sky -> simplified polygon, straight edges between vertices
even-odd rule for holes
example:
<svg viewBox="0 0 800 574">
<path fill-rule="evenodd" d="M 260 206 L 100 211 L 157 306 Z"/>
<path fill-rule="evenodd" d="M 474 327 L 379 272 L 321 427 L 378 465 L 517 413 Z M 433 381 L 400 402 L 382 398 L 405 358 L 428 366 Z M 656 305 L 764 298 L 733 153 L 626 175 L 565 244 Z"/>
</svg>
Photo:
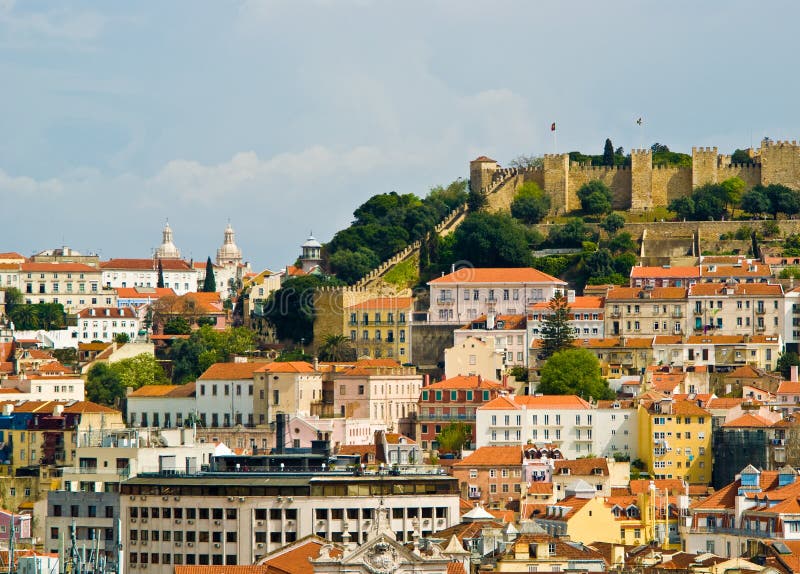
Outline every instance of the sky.
<svg viewBox="0 0 800 574">
<path fill-rule="evenodd" d="M 484 153 L 504 164 L 516 156 L 577 150 L 600 154 L 606 137 L 626 150 L 659 142 L 690 154 L 692 146 L 717 146 L 724 153 L 758 144 L 763 137 L 798 139 L 800 77 L 796 63 L 796 22 L 800 21 L 800 2 L 658 2 L 410 0 L 180 0 L 143 2 L 0 0 L 0 250 L 27 254 L 63 245 L 108 257 L 150 257 L 167 219 L 184 257 L 202 260 L 215 254 L 229 220 L 245 258 L 257 269 L 278 269 L 294 261 L 310 231 L 323 243 L 352 221 L 352 211 L 374 194 L 393 191 L 425 195 L 431 187 L 468 177 L 468 161 Z M 557 122 L 556 139 L 548 128 Z"/>
</svg>

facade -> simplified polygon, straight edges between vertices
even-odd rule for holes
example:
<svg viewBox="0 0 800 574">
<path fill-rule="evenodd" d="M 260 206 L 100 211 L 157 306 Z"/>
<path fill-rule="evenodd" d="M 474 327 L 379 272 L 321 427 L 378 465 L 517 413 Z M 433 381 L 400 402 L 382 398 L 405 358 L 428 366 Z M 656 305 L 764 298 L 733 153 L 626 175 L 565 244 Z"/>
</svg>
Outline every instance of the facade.
<svg viewBox="0 0 800 574">
<path fill-rule="evenodd" d="M 503 364 L 507 367 L 522 366 L 527 368 L 528 362 L 529 335 L 526 326 L 526 315 L 502 315 L 496 316 L 490 315 L 480 317 L 461 328 L 454 331 L 454 348 L 461 346 L 470 338 L 484 340 L 490 337 L 494 340 L 494 345 L 503 355 Z"/>
<path fill-rule="evenodd" d="M 109 566 L 116 565 L 118 557 L 120 494 L 116 492 L 71 492 L 60 490 L 54 490 L 47 493 L 47 514 L 45 520 L 45 537 L 43 541 L 45 550 L 56 554 L 62 546 L 68 547 L 70 543 L 71 530 L 74 523 L 76 541 L 80 544 L 97 544 L 97 551 L 105 560 Z"/>
<path fill-rule="evenodd" d="M 504 347 L 498 344 L 494 336 L 488 336 L 481 338 L 468 336 L 450 348 L 444 349 L 444 364 L 445 377 L 449 379 L 459 376 L 479 376 L 488 380 L 500 380 L 506 368 L 507 353 Z"/>
<path fill-rule="evenodd" d="M 160 475 L 134 478 L 122 484 L 121 509 L 126 567 L 144 567 L 157 574 L 171 574 L 173 567 L 181 565 L 228 565 L 251 564 L 265 554 L 313 534 L 334 542 L 343 540 L 346 531 L 357 542 L 365 541 L 375 520 L 380 497 L 389 512 L 388 525 L 399 541 L 410 541 L 416 529 L 424 536 L 458 523 L 458 488 L 456 479 L 444 476 L 405 474 L 398 476 L 354 476 L 350 472 L 334 471 L 301 475 L 290 473 L 204 473 L 179 477 Z M 153 539 L 152 532 L 159 532 L 158 539 Z"/>
<path fill-rule="evenodd" d="M 125 335 L 132 342 L 145 337 L 140 337 L 141 324 L 139 319 L 133 310 L 129 308 L 113 307 L 91 307 L 80 311 L 77 316 L 77 333 L 79 342 L 88 343 L 93 341 L 110 342 L 114 341 L 118 335 Z"/>
<path fill-rule="evenodd" d="M 559 450 L 563 457 L 569 459 L 585 456 L 594 452 L 595 445 L 593 436 L 595 431 L 593 406 L 579 397 L 573 395 L 557 396 L 527 396 L 501 396 L 477 409 L 476 418 L 477 446 L 536 445 L 551 445 Z"/>
<path fill-rule="evenodd" d="M 636 460 L 639 456 L 638 416 L 636 406 L 632 400 L 599 400 L 595 405 L 593 420 L 595 424 L 593 453 L 601 457 L 612 458 L 616 456 L 630 460 Z"/>
<path fill-rule="evenodd" d="M 48 303 L 62 304 L 67 313 L 74 313 L 85 308 L 95 306 L 116 306 L 116 293 L 112 290 L 104 288 L 102 282 L 101 271 L 97 268 L 78 263 L 22 263 L 19 267 L 19 287 L 27 304 Z"/>
<path fill-rule="evenodd" d="M 605 333 L 609 336 L 624 336 L 641 337 L 663 335 L 679 335 L 685 333 L 687 326 L 686 311 L 687 289 L 683 287 L 653 287 L 646 285 L 642 287 L 617 287 L 609 291 L 606 298 Z"/>
<path fill-rule="evenodd" d="M 557 290 L 562 291 L 566 289 L 566 282 L 531 268 L 463 268 L 429 282 L 430 292 L 430 307 L 427 321 L 434 323 L 466 324 L 482 315 L 492 314 L 499 315 L 515 315 L 525 313 L 529 304 L 546 301 L 552 298 Z"/>
<path fill-rule="evenodd" d="M 477 434 L 476 423 L 476 415 L 477 409 L 493 400 L 509 389 L 498 382 L 475 375 L 455 376 L 423 387 L 420 394 L 418 409 L 416 436 L 420 442 L 423 450 L 438 450 L 439 446 L 435 439 L 442 429 L 455 422 L 462 422 L 469 427 L 470 433 L 464 448 L 470 451 L 474 446 Z"/>
<path fill-rule="evenodd" d="M 495 571 L 506 573 L 553 572 L 566 572 L 578 570 L 585 572 L 605 572 L 607 568 L 605 560 L 602 554 L 596 550 L 580 544 L 571 543 L 562 539 L 545 534 L 521 534 L 497 559 Z"/>
<path fill-rule="evenodd" d="M 656 479 L 682 479 L 691 484 L 708 484 L 712 477 L 712 453 L 711 444 L 712 416 L 709 411 L 700 407 L 694 401 L 664 398 L 640 401 L 638 414 L 639 432 L 639 458 L 647 465 L 647 469 Z"/>
<path fill-rule="evenodd" d="M 703 283 L 690 287 L 688 297 L 688 306 L 692 316 L 691 323 L 692 330 L 697 334 L 740 335 L 779 334 L 784 332 L 783 290 L 780 284 L 752 283 Z"/>
<path fill-rule="evenodd" d="M 600 339 L 576 339 L 573 343 L 576 347 L 583 348 L 589 351 L 597 357 L 604 375 L 610 379 L 617 379 L 625 376 L 640 375 L 653 361 L 653 337 L 639 337 L 627 336 L 615 337 L 611 336 Z"/>
<path fill-rule="evenodd" d="M 410 325 L 413 309 L 413 297 L 379 297 L 370 299 L 349 307 L 345 311 L 348 316 L 349 340 L 360 358 L 394 358 L 401 362 L 407 362 L 410 354 Z"/>
<path fill-rule="evenodd" d="M 197 379 L 195 389 L 196 413 L 204 427 L 254 426 L 255 422 L 253 410 L 254 404 L 254 382 L 255 372 L 262 367 L 263 363 L 247 362 L 243 363 L 214 363 Z"/>
<path fill-rule="evenodd" d="M 480 448 L 465 458 L 455 463 L 452 468 L 452 475 L 458 479 L 462 497 L 487 506 L 499 506 L 504 507 L 506 502 L 511 499 L 518 500 L 526 484 L 522 472 L 523 453 L 520 446 L 491 446 Z"/>
<path fill-rule="evenodd" d="M 624 485 L 613 484 L 608 462 L 605 458 L 583 458 L 576 460 L 555 460 L 552 475 L 553 492 L 556 502 L 565 498 L 571 487 L 580 481 L 582 488 L 588 486 L 590 490 L 594 492 L 596 496 L 609 497 L 612 493 L 612 486 L 619 487 Z M 628 477 L 624 477 L 623 481 L 627 484 Z M 628 472 L 630 466 L 624 465 Z"/>
<path fill-rule="evenodd" d="M 129 426 L 135 428 L 143 427 L 170 428 L 178 428 L 188 425 L 194 421 L 211 420 L 210 413 L 204 413 L 206 417 L 201 417 L 197 407 L 196 396 L 196 382 L 180 385 L 145 385 L 135 390 L 129 389 L 126 399 L 126 419 Z"/>
<path fill-rule="evenodd" d="M 197 271 L 186 262 L 179 258 L 163 257 L 165 258 L 112 259 L 99 263 L 102 271 L 102 284 L 108 289 L 127 288 L 141 288 L 150 289 L 158 287 L 159 265 L 161 266 L 164 279 L 164 288 L 172 289 L 178 296 L 197 291 Z"/>
<path fill-rule="evenodd" d="M 253 414 L 257 425 L 274 424 L 279 413 L 293 416 L 306 417 L 321 412 L 322 394 L 322 373 L 315 370 L 314 366 L 306 362 L 297 361 L 295 362 L 275 362 L 264 365 L 257 365 L 257 369 L 253 372 Z"/>
<path fill-rule="evenodd" d="M 603 338 L 605 334 L 605 303 L 603 297 L 589 296 L 576 297 L 573 291 L 568 291 L 568 298 L 570 313 L 570 323 L 576 338 Z M 542 328 L 544 324 L 544 318 L 549 314 L 549 302 L 539 302 L 528 306 L 527 317 L 527 327 L 529 340 L 540 339 L 542 335 Z"/>
</svg>

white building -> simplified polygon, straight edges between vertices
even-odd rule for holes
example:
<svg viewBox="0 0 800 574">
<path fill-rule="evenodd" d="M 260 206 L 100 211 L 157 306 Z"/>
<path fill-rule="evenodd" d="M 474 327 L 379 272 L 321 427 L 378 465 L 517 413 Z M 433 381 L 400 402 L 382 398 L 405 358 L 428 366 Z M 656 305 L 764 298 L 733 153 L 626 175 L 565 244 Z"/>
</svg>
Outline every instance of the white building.
<svg viewBox="0 0 800 574">
<path fill-rule="evenodd" d="M 593 415 L 594 429 L 593 427 L 594 448 L 593 453 L 600 457 L 612 458 L 616 455 L 627 456 L 632 460 L 639 458 L 638 453 L 639 443 L 637 409 L 631 400 L 602 400 L 597 402 Z"/>
<path fill-rule="evenodd" d="M 103 285 L 111 289 L 136 287 L 141 288 L 157 288 L 160 264 L 164 280 L 164 287 L 172 289 L 176 295 L 183 295 L 197 290 L 197 271 L 186 262 L 180 259 L 169 259 L 129 258 L 127 259 L 111 259 L 100 263 Z"/>
<path fill-rule="evenodd" d="M 483 315 L 493 313 L 497 315 L 515 315 L 525 313 L 529 304 L 546 301 L 552 298 L 557 290 L 564 291 L 567 283 L 533 268 L 463 268 L 428 282 L 430 293 L 430 306 L 427 321 L 434 323 L 446 323 L 465 324 Z"/>
<path fill-rule="evenodd" d="M 576 297 L 574 291 L 568 291 L 568 299 L 570 310 L 570 323 L 576 338 L 603 338 L 605 333 L 604 326 L 604 297 L 586 296 Z M 541 339 L 545 317 L 551 314 L 549 308 L 549 301 L 535 303 L 528 306 L 527 323 L 527 328 L 530 340 Z"/>
<path fill-rule="evenodd" d="M 118 335 L 126 335 L 131 342 L 141 338 L 139 334 L 141 328 L 139 319 L 133 310 L 129 308 L 91 307 L 80 311 L 77 316 L 77 326 L 78 342 L 85 343 L 93 341 L 110 342 L 115 340 Z"/>
<path fill-rule="evenodd" d="M 196 383 L 188 383 L 183 385 L 145 385 L 135 390 L 130 389 L 126 397 L 126 417 L 128 424 L 132 427 L 154 427 L 163 428 L 182 427 L 192 421 L 198 411 L 195 398 Z M 197 416 L 198 422 L 201 417 Z"/>
<path fill-rule="evenodd" d="M 26 304 L 51 303 L 62 304 L 66 313 L 74 313 L 86 307 L 105 305 L 106 306 L 116 306 L 116 293 L 112 290 L 104 289 L 101 279 L 101 270 L 81 263 L 22 263 L 20 267 L 18 288 L 22 291 Z"/>
<path fill-rule="evenodd" d="M 238 425 L 254 426 L 254 375 L 265 363 L 245 362 L 247 363 L 214 363 L 197 379 L 195 395 L 197 413 L 204 427 L 230 427 Z"/>
<path fill-rule="evenodd" d="M 180 259 L 181 255 L 179 250 L 173 240 L 173 233 L 168 222 L 167 221 L 162 232 L 162 244 L 154 250 L 154 259 Z"/>
<path fill-rule="evenodd" d="M 495 348 L 504 355 L 504 362 L 505 367 L 522 366 L 528 367 L 528 332 L 526 328 L 526 315 L 501 315 L 495 316 L 491 314 L 487 316 L 482 316 L 472 321 L 467 325 L 454 331 L 454 344 L 456 348 L 462 346 L 468 338 L 474 338 L 485 340 L 490 337 L 494 339 Z"/>
<path fill-rule="evenodd" d="M 85 400 L 84 381 L 80 376 L 68 374 L 64 372 L 48 372 L 53 366 L 45 364 L 38 373 L 22 373 L 18 375 L 13 375 L 0 379 L 0 398 L 4 401 L 38 400 L 81 401 Z"/>
</svg>

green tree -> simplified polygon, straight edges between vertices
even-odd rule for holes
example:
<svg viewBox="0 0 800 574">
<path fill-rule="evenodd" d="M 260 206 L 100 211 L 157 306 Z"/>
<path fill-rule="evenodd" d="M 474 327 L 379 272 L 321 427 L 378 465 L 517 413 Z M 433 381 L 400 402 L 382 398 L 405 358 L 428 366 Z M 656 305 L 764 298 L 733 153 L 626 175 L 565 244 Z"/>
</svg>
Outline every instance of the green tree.
<svg viewBox="0 0 800 574">
<path fill-rule="evenodd" d="M 468 210 L 474 213 L 478 212 L 484 208 L 485 208 L 488 203 L 486 196 L 480 190 L 476 190 L 470 189 L 467 201 Z"/>
<path fill-rule="evenodd" d="M 17 305 L 22 305 L 24 300 L 22 292 L 19 289 L 12 287 L 2 289 L 5 299 L 5 311 L 8 316 Z"/>
<path fill-rule="evenodd" d="M 638 246 L 631 236 L 629 232 L 622 232 L 610 239 L 607 245 L 609 250 L 613 253 L 617 254 L 627 252 L 631 252 L 636 253 L 638 250 Z"/>
<path fill-rule="evenodd" d="M 543 166 L 543 156 L 524 155 L 520 155 L 509 161 L 508 166 L 512 168 L 525 169 L 541 169 Z"/>
<path fill-rule="evenodd" d="M 281 340 L 290 340 L 299 343 L 303 338 L 306 344 L 310 344 L 313 339 L 313 324 L 315 313 L 315 289 L 324 286 L 341 286 L 341 282 L 311 275 L 291 278 L 285 281 L 279 289 L 271 294 L 265 306 L 265 315 L 267 320 L 276 331 L 277 337 Z"/>
<path fill-rule="evenodd" d="M 164 276 L 163 272 L 163 268 L 161 260 L 159 259 L 158 265 L 158 269 L 157 288 L 164 288 L 165 286 Z"/>
<path fill-rule="evenodd" d="M 603 219 L 603 221 L 598 225 L 610 235 L 614 235 L 618 231 L 624 227 L 625 223 L 625 218 L 621 215 L 615 213 L 611 213 Z"/>
<path fill-rule="evenodd" d="M 187 319 L 181 316 L 170 317 L 166 322 L 163 330 L 164 334 L 171 335 L 187 335 L 191 333 L 191 327 Z"/>
<path fill-rule="evenodd" d="M 800 213 L 800 194 L 796 191 L 783 185 L 777 184 L 772 184 L 763 189 L 769 199 L 771 208 L 770 211 L 776 219 L 779 212 L 791 216 Z"/>
<path fill-rule="evenodd" d="M 93 402 L 110 406 L 117 406 L 119 399 L 125 396 L 125 388 L 122 384 L 120 378 L 117 373 L 113 371 L 108 363 L 96 363 L 88 371 L 85 387 L 87 399 Z"/>
<path fill-rule="evenodd" d="M 40 323 L 38 313 L 36 306 L 28 304 L 14 306 L 10 313 L 8 313 L 9 318 L 14 324 L 16 330 L 32 330 L 40 328 Z"/>
<path fill-rule="evenodd" d="M 118 344 L 123 344 L 128 343 L 130 342 L 130 338 L 128 334 L 126 333 L 118 333 L 115 337 L 115 342 Z"/>
<path fill-rule="evenodd" d="M 672 200 L 668 206 L 668 210 L 676 213 L 678 219 L 691 220 L 694 218 L 694 210 L 695 208 L 693 199 L 689 196 L 684 196 Z"/>
<path fill-rule="evenodd" d="M 776 370 L 780 372 L 783 378 L 788 380 L 790 378 L 792 366 L 800 366 L 800 356 L 794 352 L 786 352 L 781 354 L 777 361 Z"/>
<path fill-rule="evenodd" d="M 571 347 L 574 339 L 574 333 L 570 323 L 570 314 L 571 310 L 566 296 L 560 292 L 556 292 L 555 296 L 548 302 L 548 314 L 543 318 L 543 322 L 541 334 L 542 338 L 542 354 L 544 358 L 548 358 L 552 355 L 557 352 Z"/>
<path fill-rule="evenodd" d="M 735 209 L 741 202 L 742 197 L 745 191 L 746 185 L 744 181 L 736 176 L 725 180 L 720 185 L 720 186 L 724 193 L 724 197 L 726 208 L 731 210 L 732 216 L 735 212 Z"/>
<path fill-rule="evenodd" d="M 615 157 L 614 148 L 611 140 L 607 138 L 605 142 L 603 156 L 603 166 L 614 166 L 615 162 Z"/>
<path fill-rule="evenodd" d="M 551 227 L 548 237 L 547 243 L 550 247 L 557 248 L 582 247 L 584 242 L 594 240 L 594 235 L 581 218 L 571 218 L 563 225 L 558 225 Z"/>
<path fill-rule="evenodd" d="M 45 330 L 60 329 L 64 327 L 66 323 L 66 315 L 62 305 L 58 303 L 38 303 L 36 307 L 40 328 Z"/>
<path fill-rule="evenodd" d="M 471 432 L 470 427 L 461 422 L 454 422 L 441 429 L 441 432 L 436 437 L 439 452 L 446 453 L 459 453 L 471 437 Z"/>
<path fill-rule="evenodd" d="M 330 334 L 325 337 L 318 351 L 319 359 L 325 361 L 332 361 L 336 362 L 343 361 L 352 361 L 356 359 L 356 351 L 351 344 L 350 339 L 340 334 Z"/>
<path fill-rule="evenodd" d="M 360 247 L 356 252 L 348 249 L 342 249 L 331 255 L 328 259 L 331 271 L 335 274 L 337 278 L 349 284 L 355 283 L 371 271 L 380 265 L 380 261 L 372 249 L 365 247 Z"/>
<path fill-rule="evenodd" d="M 550 198 L 535 182 L 528 182 L 523 184 L 510 205 L 511 216 L 527 224 L 539 223 L 546 217 L 549 212 L 551 203 Z"/>
<path fill-rule="evenodd" d="M 748 150 L 740 149 L 736 149 L 731 156 L 731 164 L 752 164 L 753 160 Z"/>
<path fill-rule="evenodd" d="M 614 392 L 609 388 L 608 383 L 601 375 L 600 366 L 596 356 L 586 349 L 567 349 L 553 354 L 545 363 L 541 370 L 541 379 L 536 389 L 537 393 L 561 395 L 574 394 L 587 399 L 610 399 L 614 397 Z"/>
<path fill-rule="evenodd" d="M 469 214 L 453 234 L 453 253 L 454 261 L 467 261 L 476 267 L 520 267 L 529 265 L 531 260 L 530 250 L 528 245 L 525 227 L 506 214 L 481 212 Z"/>
<path fill-rule="evenodd" d="M 581 202 L 581 207 L 584 212 L 589 214 L 596 215 L 610 213 L 612 209 L 612 196 L 611 191 L 606 184 L 599 180 L 592 180 L 582 185 L 577 192 L 578 197 Z"/>
<path fill-rule="evenodd" d="M 124 359 L 111 364 L 111 369 L 118 377 L 121 384 L 127 388 L 137 389 L 142 386 L 146 385 L 161 384 L 167 384 L 168 381 L 161 365 L 156 361 L 155 357 L 146 353 L 143 353 L 128 359 Z"/>
<path fill-rule="evenodd" d="M 771 203 L 762 186 L 758 185 L 745 193 L 741 196 L 740 206 L 742 210 L 755 216 L 759 217 L 771 211 Z"/>
<path fill-rule="evenodd" d="M 204 281 L 202 291 L 205 292 L 212 293 L 217 291 L 216 281 L 214 273 L 214 267 L 211 260 L 210 255 L 207 259 Z"/>
</svg>

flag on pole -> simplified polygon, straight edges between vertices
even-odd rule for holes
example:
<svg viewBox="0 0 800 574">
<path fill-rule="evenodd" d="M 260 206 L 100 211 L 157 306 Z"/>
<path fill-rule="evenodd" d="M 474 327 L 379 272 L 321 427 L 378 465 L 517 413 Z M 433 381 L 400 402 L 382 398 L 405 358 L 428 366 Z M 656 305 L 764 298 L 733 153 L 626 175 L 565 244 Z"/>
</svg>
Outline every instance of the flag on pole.
<svg viewBox="0 0 800 574">
<path fill-rule="evenodd" d="M 554 132 L 556 131 L 556 124 L 554 121 L 551 125 L 550 130 Z"/>
<path fill-rule="evenodd" d="M 640 116 L 636 121 L 637 125 L 641 126 L 643 122 L 642 118 Z"/>
</svg>

